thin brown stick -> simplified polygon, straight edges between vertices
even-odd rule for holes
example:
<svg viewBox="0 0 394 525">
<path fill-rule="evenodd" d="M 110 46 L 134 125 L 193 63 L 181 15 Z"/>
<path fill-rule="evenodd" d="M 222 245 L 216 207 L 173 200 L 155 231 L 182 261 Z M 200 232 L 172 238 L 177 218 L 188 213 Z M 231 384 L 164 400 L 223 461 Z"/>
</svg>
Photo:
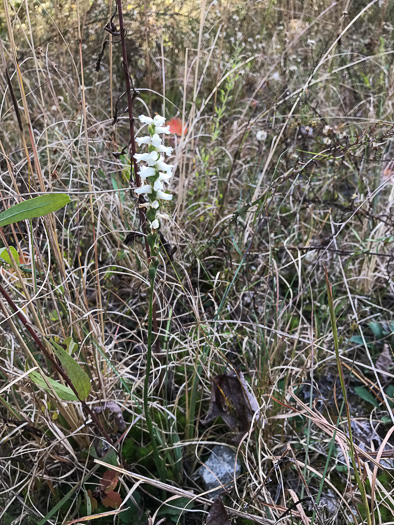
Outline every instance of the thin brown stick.
<svg viewBox="0 0 394 525">
<path fill-rule="evenodd" d="M 116 0 L 119 20 L 119 26 L 122 52 L 123 64 L 123 68 L 125 76 L 126 90 L 128 104 L 128 108 L 130 135 L 130 154 L 134 175 L 134 181 L 130 180 L 131 183 L 135 183 L 138 188 L 141 184 L 137 163 L 135 158 L 136 148 L 134 128 L 133 103 L 138 93 L 132 83 L 131 78 L 129 73 L 127 53 L 122 5 L 122 0 Z M 145 238 L 145 248 L 148 262 L 150 258 L 150 248 L 146 238 L 148 234 L 145 207 L 141 206 L 143 203 L 143 196 L 138 196 L 140 222 Z M 160 353 L 160 347 L 158 335 L 158 327 L 156 302 L 153 303 L 153 328 L 156 335 L 156 353 Z"/>
</svg>

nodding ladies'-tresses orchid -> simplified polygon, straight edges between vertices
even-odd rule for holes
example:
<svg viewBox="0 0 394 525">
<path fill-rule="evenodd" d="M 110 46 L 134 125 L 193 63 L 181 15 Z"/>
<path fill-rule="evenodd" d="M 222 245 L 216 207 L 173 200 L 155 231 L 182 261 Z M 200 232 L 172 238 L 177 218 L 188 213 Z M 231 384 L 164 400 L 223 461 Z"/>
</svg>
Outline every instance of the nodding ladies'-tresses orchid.
<svg viewBox="0 0 394 525">
<path fill-rule="evenodd" d="M 160 219 L 166 216 L 160 213 L 162 205 L 162 201 L 171 201 L 172 195 L 164 191 L 164 184 L 169 182 L 173 174 L 173 166 L 164 162 L 164 155 L 170 155 L 173 148 L 164 146 L 161 139 L 160 134 L 170 134 L 169 126 L 164 126 L 165 122 L 165 118 L 161 116 L 157 115 L 153 118 L 142 115 L 139 118 L 140 122 L 148 125 L 149 135 L 136 138 L 136 143 L 140 146 L 148 146 L 148 152 L 133 155 L 138 164 L 142 164 L 139 170 L 139 174 L 141 181 L 141 186 L 135 189 L 136 195 L 145 195 L 148 201 L 140 205 L 146 208 L 146 215 L 151 233 L 148 239 L 150 245 L 153 252 L 156 252 L 155 246 L 157 239 L 156 231 L 160 229 Z"/>
</svg>

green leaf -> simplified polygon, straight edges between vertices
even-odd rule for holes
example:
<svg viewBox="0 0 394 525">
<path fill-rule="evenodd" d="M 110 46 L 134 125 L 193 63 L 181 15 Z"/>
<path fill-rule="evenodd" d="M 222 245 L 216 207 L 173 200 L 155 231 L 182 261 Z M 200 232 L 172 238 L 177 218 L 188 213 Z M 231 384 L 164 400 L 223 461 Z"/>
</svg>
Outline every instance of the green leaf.
<svg viewBox="0 0 394 525">
<path fill-rule="evenodd" d="M 363 345 L 363 338 L 361 336 L 355 335 L 357 336 L 353 336 L 350 340 L 350 342 L 354 343 L 358 345 Z M 373 343 L 369 342 L 368 344 L 367 342 L 367 347 L 372 347 L 373 345 Z"/>
<path fill-rule="evenodd" d="M 7 264 L 12 265 L 12 261 L 10 256 L 7 250 L 8 249 L 4 247 L 0 249 L 0 256 Z M 19 258 L 17 250 L 12 246 L 10 246 L 9 249 L 16 263 L 18 263 L 19 262 Z"/>
<path fill-rule="evenodd" d="M 41 217 L 58 210 L 70 202 L 70 197 L 66 194 L 62 194 L 51 193 L 30 199 L 24 201 L 11 207 L 0 214 L 0 227 L 2 227 L 25 219 Z"/>
<path fill-rule="evenodd" d="M 116 450 L 110 449 L 104 458 L 99 458 L 104 462 L 110 465 L 114 466 L 118 466 L 118 457 L 115 451 Z"/>
<path fill-rule="evenodd" d="M 386 390 L 386 396 L 390 398 L 389 401 L 390 406 L 393 408 L 394 406 L 394 385 L 392 384 L 393 385 L 389 385 Z"/>
<path fill-rule="evenodd" d="M 55 354 L 56 355 L 72 383 L 79 396 L 80 400 L 85 400 L 89 395 L 91 386 L 90 381 L 88 376 L 81 367 L 63 348 L 53 341 L 52 342 L 52 347 Z"/>
<path fill-rule="evenodd" d="M 370 322 L 369 325 L 369 327 L 377 339 L 381 339 L 383 335 L 383 331 L 381 326 L 380 323 L 376 322 Z"/>
<path fill-rule="evenodd" d="M 71 355 L 79 349 L 79 345 L 73 340 L 71 336 L 70 336 L 64 340 L 64 344 L 66 345 L 68 354 Z"/>
<path fill-rule="evenodd" d="M 59 398 L 63 400 L 70 401 L 78 401 L 78 399 L 70 387 L 61 384 L 49 377 L 45 376 L 46 380 L 52 387 L 53 391 L 55 391 Z M 52 393 L 52 391 L 47 385 L 43 378 L 43 375 L 35 371 L 34 371 L 29 374 L 30 379 L 36 384 L 47 392 Z"/>
<path fill-rule="evenodd" d="M 376 400 L 374 396 L 365 388 L 360 386 L 354 388 L 355 393 L 361 398 L 366 401 L 378 408 L 379 404 Z"/>
</svg>

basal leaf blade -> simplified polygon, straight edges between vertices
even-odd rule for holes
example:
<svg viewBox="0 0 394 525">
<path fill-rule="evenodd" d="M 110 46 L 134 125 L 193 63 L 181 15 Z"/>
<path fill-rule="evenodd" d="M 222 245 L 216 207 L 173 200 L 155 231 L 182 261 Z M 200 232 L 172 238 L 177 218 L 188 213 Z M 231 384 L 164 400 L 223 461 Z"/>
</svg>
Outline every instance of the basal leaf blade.
<svg viewBox="0 0 394 525">
<path fill-rule="evenodd" d="M 375 406 L 376 407 L 380 406 L 379 405 L 375 398 L 370 392 L 369 390 L 363 387 L 359 386 L 358 386 L 354 388 L 355 393 L 362 399 Z"/>
<path fill-rule="evenodd" d="M 0 249 L 0 256 L 7 264 L 12 265 L 12 261 L 10 256 L 6 248 L 4 247 Z M 17 263 L 19 262 L 19 258 L 17 250 L 12 246 L 10 246 L 9 249 L 14 259 Z"/>
<path fill-rule="evenodd" d="M 55 354 L 59 360 L 77 392 L 80 400 L 85 400 L 89 395 L 91 386 L 90 381 L 88 376 L 78 363 L 61 347 L 52 340 L 52 347 Z"/>
<path fill-rule="evenodd" d="M 46 379 L 56 393 L 60 399 L 67 401 L 78 401 L 77 397 L 71 389 L 70 387 L 61 384 L 49 377 L 45 376 Z M 47 392 L 51 393 L 51 389 L 47 385 L 43 378 L 42 374 L 34 371 L 29 374 L 30 379 L 38 386 L 42 388 Z"/>
<path fill-rule="evenodd" d="M 48 194 L 26 200 L 11 207 L 0 214 L 0 227 L 2 227 L 25 219 L 41 217 L 60 209 L 70 202 L 70 197 L 66 194 L 47 193 Z"/>
</svg>

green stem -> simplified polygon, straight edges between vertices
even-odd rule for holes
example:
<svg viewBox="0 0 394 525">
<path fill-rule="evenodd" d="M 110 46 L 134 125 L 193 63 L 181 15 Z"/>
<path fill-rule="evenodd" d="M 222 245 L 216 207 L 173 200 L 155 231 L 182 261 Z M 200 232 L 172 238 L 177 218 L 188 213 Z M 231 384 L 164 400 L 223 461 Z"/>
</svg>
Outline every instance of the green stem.
<svg viewBox="0 0 394 525">
<path fill-rule="evenodd" d="M 334 347 L 343 398 L 344 400 L 346 413 L 348 430 L 348 437 L 349 451 L 352 465 L 357 484 L 359 488 L 363 502 L 365 512 L 368 525 L 372 524 L 371 516 L 369 509 L 368 499 L 365 487 L 360 475 L 356 461 L 356 453 L 354 447 L 351 425 L 351 419 L 343 370 L 339 352 L 339 341 L 337 329 L 336 317 L 333 299 L 332 288 L 329 282 L 327 271 L 325 269 L 329 309 L 334 343 Z"/>
<path fill-rule="evenodd" d="M 148 315 L 148 345 L 146 361 L 145 379 L 144 384 L 143 401 L 145 418 L 150 436 L 153 450 L 154 461 L 162 482 L 166 482 L 166 475 L 164 466 L 159 454 L 157 444 L 157 435 L 154 430 L 149 411 L 149 383 L 152 360 L 152 346 L 153 318 L 154 288 L 156 272 L 156 268 L 152 265 L 149 270 L 150 280 L 149 310 Z"/>
</svg>

